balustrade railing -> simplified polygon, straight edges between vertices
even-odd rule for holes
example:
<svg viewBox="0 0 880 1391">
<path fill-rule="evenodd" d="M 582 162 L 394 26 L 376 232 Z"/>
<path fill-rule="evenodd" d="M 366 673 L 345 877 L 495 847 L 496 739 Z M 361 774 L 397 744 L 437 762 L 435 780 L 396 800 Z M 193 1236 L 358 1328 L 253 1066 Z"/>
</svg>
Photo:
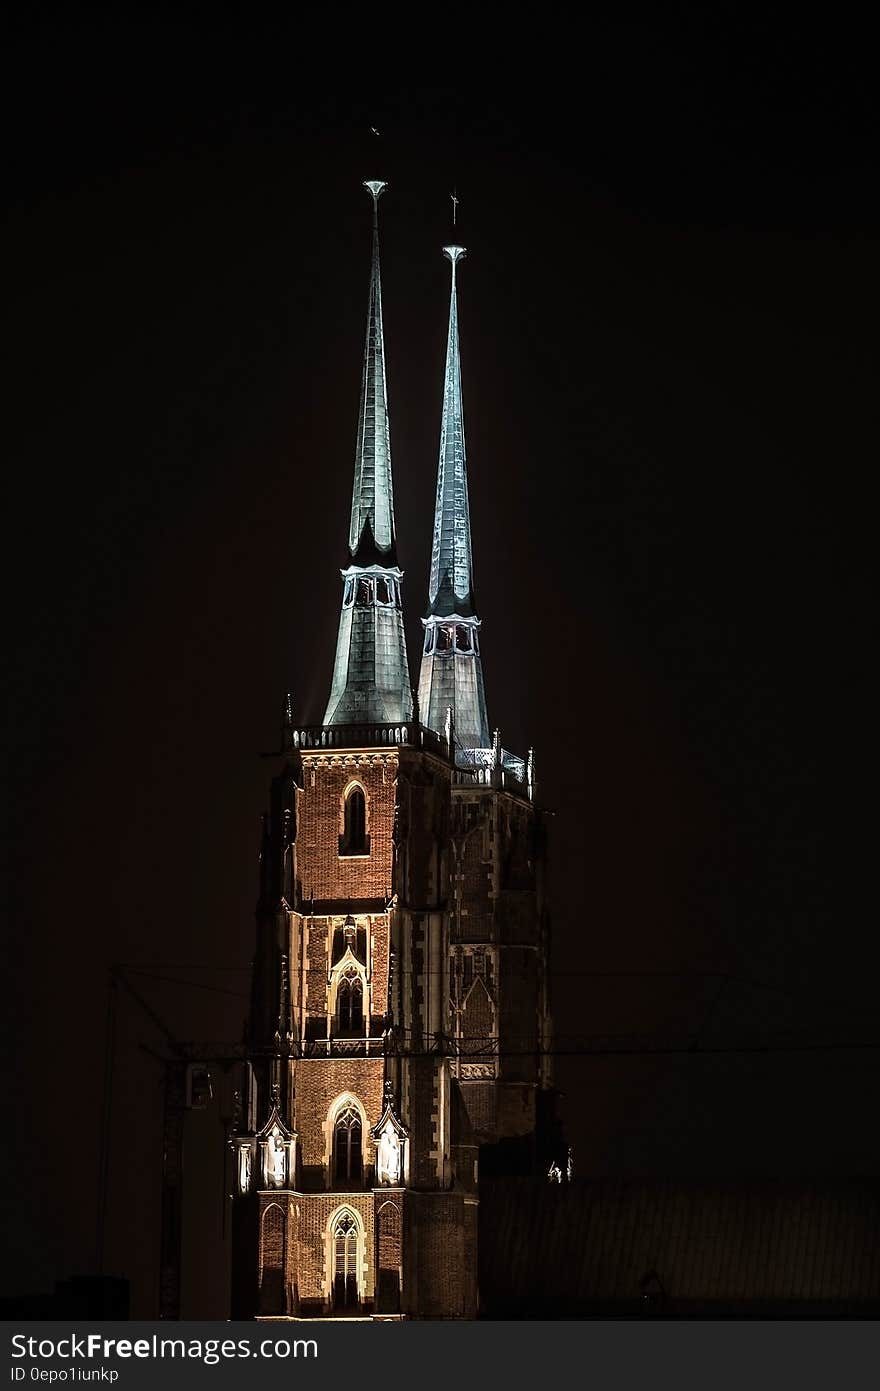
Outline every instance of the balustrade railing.
<svg viewBox="0 0 880 1391">
<path fill-rule="evenodd" d="M 378 1037 L 338 1038 L 324 1038 L 308 1040 L 296 1045 L 296 1051 L 302 1058 L 335 1057 L 360 1057 L 381 1055 L 386 1045 L 386 1040 L 381 1036 Z"/>
<path fill-rule="evenodd" d="M 532 787 L 529 776 L 529 766 L 527 762 L 503 749 L 493 748 L 458 749 L 456 753 L 456 768 L 452 779 L 456 785 L 480 785 L 506 788 L 532 797 Z"/>
<path fill-rule="evenodd" d="M 415 722 L 394 723 L 366 723 L 354 725 L 300 726 L 291 728 L 288 732 L 289 747 L 302 750 L 399 747 L 425 748 L 448 757 L 447 742 L 444 736 Z"/>
<path fill-rule="evenodd" d="M 447 736 L 415 722 L 367 723 L 347 725 L 293 726 L 286 731 L 287 748 L 304 751 L 340 750 L 366 748 L 424 748 L 446 759 L 450 758 Z M 479 785 L 506 788 L 532 798 L 533 786 L 530 774 L 531 763 L 499 747 L 485 748 L 455 748 L 453 780 L 456 785 Z"/>
</svg>

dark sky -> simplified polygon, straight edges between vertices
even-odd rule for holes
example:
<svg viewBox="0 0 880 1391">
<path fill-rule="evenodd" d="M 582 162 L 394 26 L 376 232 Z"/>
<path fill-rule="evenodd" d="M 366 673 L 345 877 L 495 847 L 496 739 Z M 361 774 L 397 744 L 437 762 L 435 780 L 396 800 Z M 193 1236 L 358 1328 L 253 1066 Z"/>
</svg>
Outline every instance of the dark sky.
<svg viewBox="0 0 880 1391">
<path fill-rule="evenodd" d="M 5 60 L 6 541 L 12 891 L 5 1199 L 15 1258 L 4 1263 L 6 1291 L 47 1288 L 55 1277 L 92 1269 L 107 968 L 120 961 L 191 984 L 130 977 L 179 1038 L 238 1038 L 251 949 L 259 832 L 285 688 L 301 719 L 319 721 L 328 692 L 350 496 L 369 256 L 368 176 L 390 180 L 382 211 L 383 286 L 398 530 L 414 668 L 428 566 L 447 311 L 450 190 L 461 197 L 461 331 L 476 576 L 490 717 L 511 750 L 535 746 L 542 801 L 552 810 L 557 1039 L 647 1051 L 559 1059 L 579 1173 L 876 1174 L 878 1169 L 874 784 L 867 757 L 876 718 L 869 694 L 878 317 L 875 84 L 861 35 L 768 20 L 743 28 L 722 9 L 706 20 L 481 34 L 469 22 L 362 35 L 187 21 L 34 21 L 10 35 Z M 138 1312 L 153 1310 L 162 1068 L 139 1045 L 161 1050 L 161 1036 L 131 1001 L 122 1008 L 115 1068 L 108 1266 L 132 1275 Z M 216 1111 L 190 1119 L 185 1311 L 219 1312 L 222 1128 Z"/>
</svg>

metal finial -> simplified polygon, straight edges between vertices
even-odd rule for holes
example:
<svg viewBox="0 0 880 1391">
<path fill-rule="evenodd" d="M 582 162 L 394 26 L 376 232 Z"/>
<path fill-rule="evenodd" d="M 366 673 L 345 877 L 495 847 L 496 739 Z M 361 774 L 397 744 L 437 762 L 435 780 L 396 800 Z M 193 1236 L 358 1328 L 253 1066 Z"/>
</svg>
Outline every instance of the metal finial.
<svg viewBox="0 0 880 1391">
<path fill-rule="evenodd" d="M 378 180 L 371 180 L 367 181 L 363 181 L 363 185 L 370 193 L 374 201 L 374 206 L 377 202 L 382 193 L 388 186 L 386 181 Z"/>
<path fill-rule="evenodd" d="M 453 227 L 455 227 L 457 219 L 457 207 L 460 200 L 458 199 L 456 191 L 453 191 L 451 195 L 450 195 L 453 207 Z"/>
</svg>

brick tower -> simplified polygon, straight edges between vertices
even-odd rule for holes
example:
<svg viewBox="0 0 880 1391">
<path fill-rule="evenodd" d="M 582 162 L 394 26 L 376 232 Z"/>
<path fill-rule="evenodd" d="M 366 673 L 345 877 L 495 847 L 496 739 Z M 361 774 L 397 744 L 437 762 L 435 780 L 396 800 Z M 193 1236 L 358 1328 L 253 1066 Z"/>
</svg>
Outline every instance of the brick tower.
<svg viewBox="0 0 880 1391">
<path fill-rule="evenodd" d="M 247 1061 L 234 1134 L 233 1317 L 475 1318 L 477 1311 L 477 1214 L 480 1152 L 504 1168 L 505 1141 L 540 1164 L 536 1137 L 549 1084 L 542 827 L 533 803 L 533 764 L 503 751 L 498 733 L 490 742 L 473 601 L 455 278 L 461 248 L 447 248 L 453 273 L 437 503 L 421 683 L 424 725 L 413 710 L 402 615 L 402 572 L 397 568 L 378 245 L 379 182 L 368 182 L 373 208 L 373 252 L 349 544 L 331 692 L 322 726 L 302 727 L 285 708 L 282 769 L 274 779 L 264 828 Z"/>
</svg>

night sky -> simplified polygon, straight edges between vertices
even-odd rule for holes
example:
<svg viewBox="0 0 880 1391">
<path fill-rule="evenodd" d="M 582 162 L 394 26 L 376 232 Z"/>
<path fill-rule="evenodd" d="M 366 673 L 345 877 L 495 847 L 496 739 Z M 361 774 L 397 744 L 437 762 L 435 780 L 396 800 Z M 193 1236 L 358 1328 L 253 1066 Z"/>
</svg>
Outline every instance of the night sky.
<svg viewBox="0 0 880 1391">
<path fill-rule="evenodd" d="M 6 578 L 11 895 L 7 1058 L 4 1293 L 49 1289 L 54 1278 L 92 1270 L 108 967 L 118 962 L 178 1039 L 239 1039 L 246 1006 L 260 829 L 286 688 L 300 720 L 319 722 L 329 688 L 347 533 L 369 265 L 369 177 L 390 181 L 381 205 L 383 292 L 398 536 L 414 674 L 428 570 L 448 303 L 451 191 L 460 201 L 462 356 L 476 586 L 490 719 L 514 752 L 535 745 L 540 801 L 552 811 L 556 1041 L 595 1053 L 558 1059 L 578 1174 L 876 1175 L 880 1164 L 873 746 L 876 712 L 869 691 L 877 378 L 876 82 L 860 35 L 769 20 L 744 28 L 720 9 L 710 19 L 486 34 L 437 13 L 378 34 L 188 21 L 37 21 L 8 35 L 4 86 Z M 163 1036 L 131 999 L 121 1005 L 115 1063 L 107 1268 L 132 1277 L 136 1313 L 152 1313 L 157 1266 L 161 1085 Z M 223 1313 L 221 1108 L 188 1120 L 185 1313 Z"/>
</svg>

